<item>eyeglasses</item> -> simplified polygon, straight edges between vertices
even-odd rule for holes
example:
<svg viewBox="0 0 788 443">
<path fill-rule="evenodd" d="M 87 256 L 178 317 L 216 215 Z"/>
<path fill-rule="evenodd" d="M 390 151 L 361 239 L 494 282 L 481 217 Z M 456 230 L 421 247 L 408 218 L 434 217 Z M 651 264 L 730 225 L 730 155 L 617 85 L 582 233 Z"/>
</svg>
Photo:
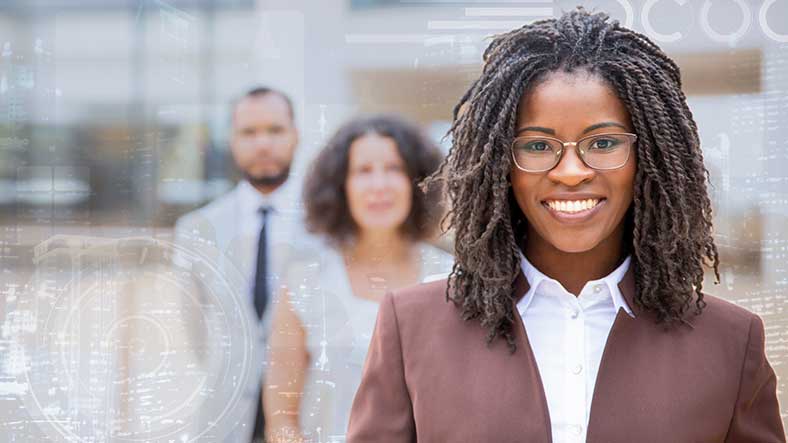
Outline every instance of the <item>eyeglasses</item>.
<svg viewBox="0 0 788 443">
<path fill-rule="evenodd" d="M 514 139 L 511 149 L 514 162 L 517 167 L 526 172 L 544 172 L 553 169 L 560 161 L 567 145 L 573 145 L 584 164 L 590 168 L 600 170 L 610 170 L 620 168 L 626 164 L 637 136 L 631 133 L 609 133 L 607 134 L 597 134 L 584 137 L 575 142 L 564 142 L 556 138 L 540 136 L 522 136 Z"/>
</svg>

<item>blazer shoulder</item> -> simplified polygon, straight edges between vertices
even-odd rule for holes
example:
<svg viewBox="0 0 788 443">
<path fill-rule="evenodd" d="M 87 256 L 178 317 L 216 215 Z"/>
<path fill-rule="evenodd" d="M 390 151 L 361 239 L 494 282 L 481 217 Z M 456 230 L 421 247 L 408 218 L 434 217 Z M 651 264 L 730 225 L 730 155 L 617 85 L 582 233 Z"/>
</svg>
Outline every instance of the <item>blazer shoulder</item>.
<svg viewBox="0 0 788 443">
<path fill-rule="evenodd" d="M 705 293 L 703 299 L 706 304 L 702 315 L 708 314 L 711 319 L 724 325 L 739 324 L 748 325 L 755 318 L 761 318 L 746 308 L 723 298 Z"/>
<path fill-rule="evenodd" d="M 231 211 L 234 191 L 231 191 L 208 203 L 185 214 L 178 218 L 175 224 L 176 228 L 181 228 L 207 222 L 215 224 L 224 217 L 232 217 Z"/>
<path fill-rule="evenodd" d="M 746 339 L 749 335 L 750 327 L 755 323 L 763 324 L 761 317 L 745 308 L 732 302 L 719 297 L 704 293 L 703 301 L 707 304 L 700 315 L 689 318 L 689 323 L 693 325 L 696 329 L 704 330 L 715 335 L 728 337 L 735 340 Z"/>
<path fill-rule="evenodd" d="M 444 309 L 448 303 L 454 305 L 446 299 L 446 291 L 448 283 L 448 278 L 425 282 L 396 290 L 392 292 L 392 301 L 399 316 L 424 315 L 430 315 L 431 312 L 437 309 Z"/>
<path fill-rule="evenodd" d="M 422 337 L 426 334 L 445 333 L 471 327 L 470 323 L 462 319 L 458 308 L 453 301 L 447 300 L 446 293 L 448 278 L 423 283 L 393 291 L 391 301 L 397 320 L 403 334 L 416 337 Z"/>
</svg>

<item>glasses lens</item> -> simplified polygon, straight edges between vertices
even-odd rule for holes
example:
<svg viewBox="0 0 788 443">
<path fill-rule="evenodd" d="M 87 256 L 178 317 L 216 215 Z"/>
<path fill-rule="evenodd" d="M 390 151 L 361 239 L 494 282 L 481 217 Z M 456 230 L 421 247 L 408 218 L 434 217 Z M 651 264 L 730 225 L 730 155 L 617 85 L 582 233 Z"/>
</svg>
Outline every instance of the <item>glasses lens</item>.
<svg viewBox="0 0 788 443">
<path fill-rule="evenodd" d="M 590 167 L 600 169 L 613 169 L 623 166 L 627 161 L 631 147 L 634 141 L 632 137 L 624 134 L 604 134 L 579 141 L 579 147 L 584 160 Z"/>
<path fill-rule="evenodd" d="M 525 170 L 532 171 L 542 171 L 551 169 L 555 164 L 558 158 L 558 154 L 562 146 L 558 141 L 536 137 L 521 137 L 516 139 L 513 144 L 513 151 L 514 159 L 518 167 Z"/>
</svg>

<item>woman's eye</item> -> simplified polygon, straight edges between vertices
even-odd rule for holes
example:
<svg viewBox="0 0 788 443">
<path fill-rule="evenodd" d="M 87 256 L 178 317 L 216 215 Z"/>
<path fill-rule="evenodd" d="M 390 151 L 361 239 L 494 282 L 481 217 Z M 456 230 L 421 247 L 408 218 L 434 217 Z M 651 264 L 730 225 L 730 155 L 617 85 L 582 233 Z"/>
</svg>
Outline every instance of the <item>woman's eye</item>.
<svg viewBox="0 0 788 443">
<path fill-rule="evenodd" d="M 591 149 L 603 150 L 607 150 L 612 148 L 616 145 L 615 140 L 604 138 L 606 139 L 600 139 L 594 140 L 591 145 Z"/>
<path fill-rule="evenodd" d="M 546 142 L 540 141 L 533 141 L 525 144 L 524 149 L 528 151 L 535 152 L 544 152 L 550 150 L 550 146 Z"/>
<path fill-rule="evenodd" d="M 389 172 L 400 172 L 403 170 L 402 166 L 394 164 L 390 165 L 387 165 L 385 169 Z"/>
</svg>

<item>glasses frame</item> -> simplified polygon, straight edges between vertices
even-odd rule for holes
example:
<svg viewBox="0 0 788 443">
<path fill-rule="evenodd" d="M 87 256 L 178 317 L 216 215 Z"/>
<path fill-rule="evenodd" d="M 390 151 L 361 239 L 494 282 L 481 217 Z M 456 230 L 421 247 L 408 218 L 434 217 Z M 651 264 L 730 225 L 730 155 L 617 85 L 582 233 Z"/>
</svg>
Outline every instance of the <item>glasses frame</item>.
<svg viewBox="0 0 788 443">
<path fill-rule="evenodd" d="M 543 136 L 520 136 L 513 139 L 510 149 L 513 161 L 516 167 L 522 171 L 535 173 L 540 172 L 546 172 L 551 170 L 559 164 L 567 147 L 571 145 L 577 153 L 583 164 L 589 168 L 596 170 L 613 170 L 622 168 L 628 161 L 633 147 L 637 141 L 637 135 L 632 133 L 622 132 L 613 132 L 609 133 L 594 134 L 583 137 L 573 142 L 565 142 L 555 137 Z M 584 157 L 586 152 L 580 150 L 579 145 L 582 141 L 597 137 L 613 135 L 624 135 L 632 137 L 632 141 L 628 147 L 627 156 L 621 165 L 609 168 L 599 168 L 589 165 Z M 562 148 L 556 154 L 556 159 L 554 164 L 548 168 L 544 169 L 532 170 L 521 167 L 517 162 L 515 152 L 515 142 L 525 138 L 531 139 L 552 140 L 561 144 Z"/>
</svg>

